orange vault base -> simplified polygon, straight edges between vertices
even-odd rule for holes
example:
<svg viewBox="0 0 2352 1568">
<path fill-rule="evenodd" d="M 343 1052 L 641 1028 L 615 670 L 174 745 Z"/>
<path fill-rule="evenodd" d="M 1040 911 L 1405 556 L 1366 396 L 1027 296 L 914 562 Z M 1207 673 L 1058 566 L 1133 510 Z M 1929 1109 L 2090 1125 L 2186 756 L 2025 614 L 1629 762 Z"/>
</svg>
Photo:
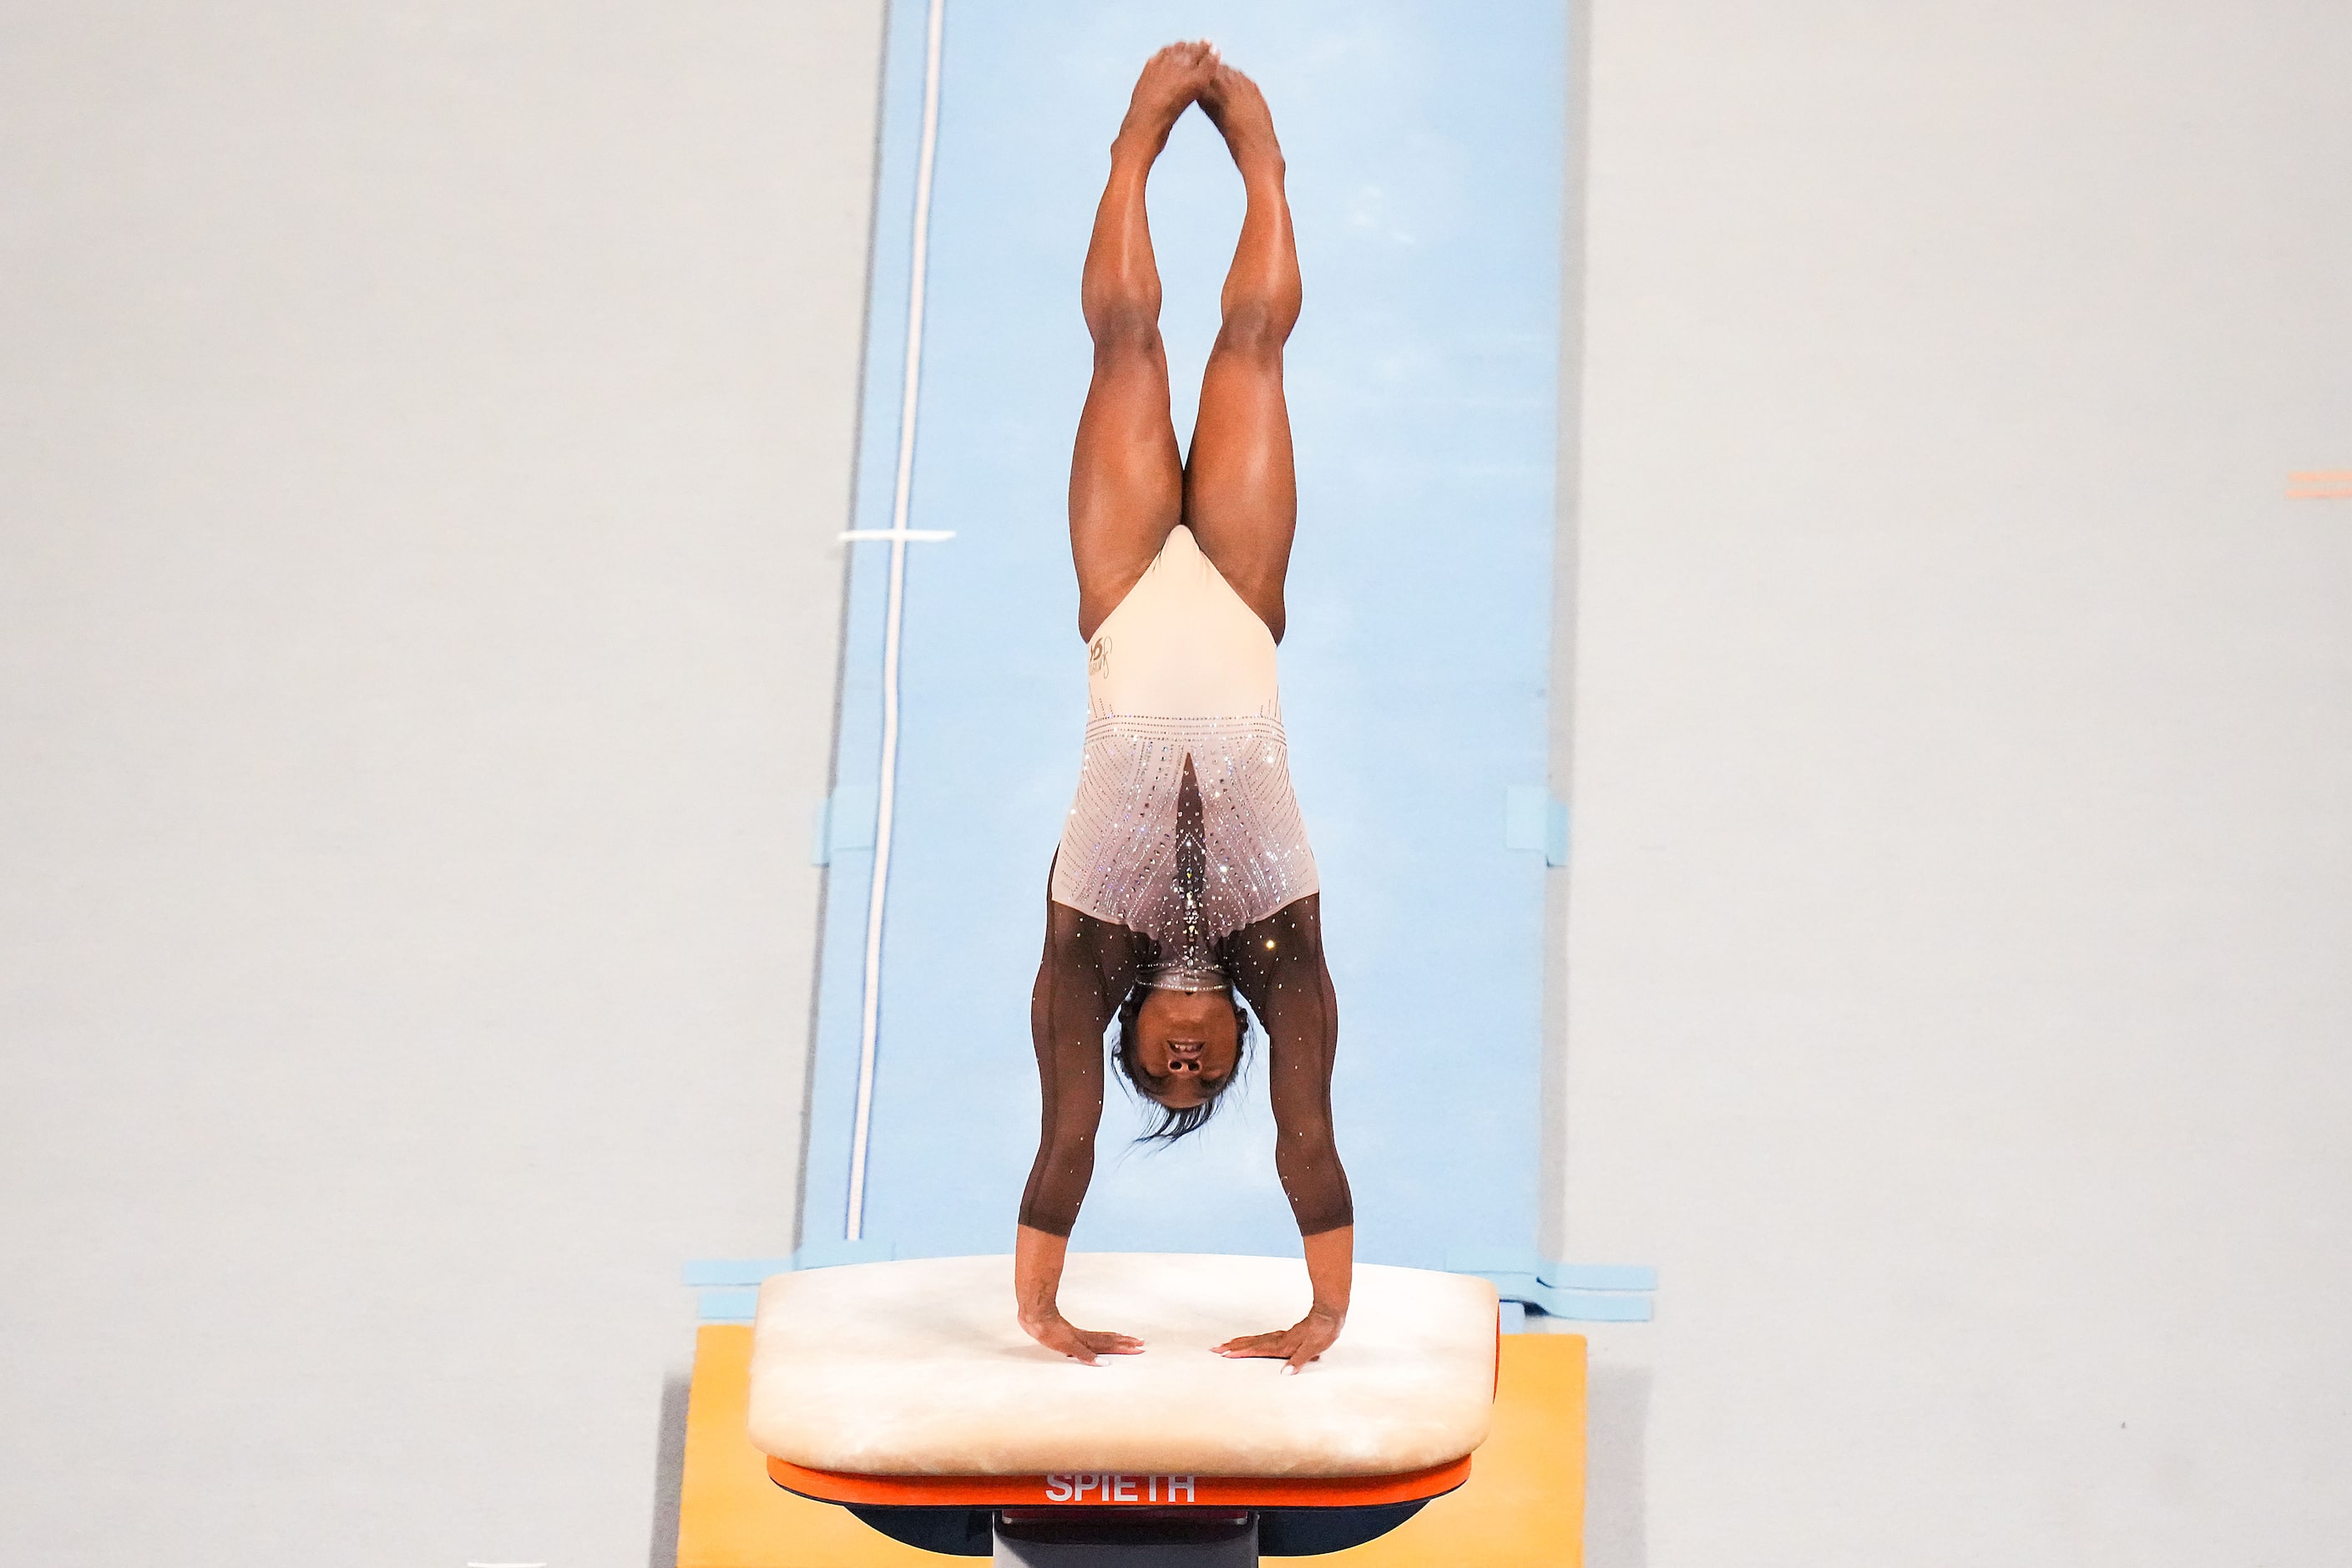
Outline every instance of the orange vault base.
<svg viewBox="0 0 2352 1568">
<path fill-rule="evenodd" d="M 751 1331 L 749 1325 L 705 1325 L 699 1330 L 690 1396 L 680 1508 L 677 1568 L 923 1568 L 959 1561 L 891 1541 L 838 1506 L 786 1491 L 780 1479 L 805 1490 L 876 1501 L 964 1501 L 1032 1507 L 1052 1500 L 1047 1494 L 996 1497 L 1009 1480 L 825 1477 L 772 1460 L 753 1448 L 745 1435 Z M 1586 1342 L 1580 1336 L 1514 1334 L 1502 1338 L 1498 1385 L 1490 1436 L 1467 1464 L 1468 1478 L 1389 1533 L 1358 1547 L 1313 1559 L 1343 1568 L 1573 1568 L 1580 1563 L 1584 1463 Z M 1312 1483 L 1244 1480 L 1198 1477 L 1202 1505 L 1384 1501 L 1368 1495 L 1294 1497 Z M 1456 1480 L 1451 1473 L 1433 1483 L 1421 1476 L 1320 1484 L 1337 1493 L 1405 1482 L 1395 1495 L 1426 1495 Z M 1080 1478 L 1061 1478 L 1076 1501 Z M 904 1487 L 941 1496 L 898 1495 Z"/>
</svg>

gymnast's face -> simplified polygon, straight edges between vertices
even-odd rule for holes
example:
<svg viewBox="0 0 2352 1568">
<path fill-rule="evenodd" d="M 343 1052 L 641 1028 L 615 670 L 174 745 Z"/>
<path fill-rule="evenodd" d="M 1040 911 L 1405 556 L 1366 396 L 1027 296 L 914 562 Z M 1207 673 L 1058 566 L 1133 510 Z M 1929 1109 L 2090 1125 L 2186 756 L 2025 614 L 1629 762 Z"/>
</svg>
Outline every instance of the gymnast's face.
<svg viewBox="0 0 2352 1568">
<path fill-rule="evenodd" d="M 1213 1099 L 1234 1072 L 1239 1054 L 1239 1016 L 1228 994 L 1219 991 L 1185 992 L 1154 989 L 1147 993 L 1136 1015 L 1134 1059 L 1148 1094 L 1171 1110 L 1184 1110 Z"/>
</svg>

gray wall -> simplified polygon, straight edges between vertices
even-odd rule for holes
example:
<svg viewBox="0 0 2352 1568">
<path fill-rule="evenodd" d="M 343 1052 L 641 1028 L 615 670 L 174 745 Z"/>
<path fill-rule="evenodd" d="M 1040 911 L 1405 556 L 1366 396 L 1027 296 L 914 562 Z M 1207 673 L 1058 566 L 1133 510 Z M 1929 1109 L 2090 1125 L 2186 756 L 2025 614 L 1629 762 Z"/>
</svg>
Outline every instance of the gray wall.
<svg viewBox="0 0 2352 1568">
<path fill-rule="evenodd" d="M 804 837 L 825 762 L 865 247 L 878 5 L 6 7 L 0 22 L 0 1556 L 83 1563 L 633 1563 L 660 1553 L 663 1429 L 689 1341 L 678 1259 L 789 1246 L 816 884 Z M 2315 1562 L 2346 1533 L 2346 1249 L 2352 928 L 2352 516 L 2280 499 L 2287 469 L 2348 467 L 2352 146 L 2337 81 L 2352 17 L 2320 6 L 1606 4 L 1593 15 L 1563 645 L 1559 773 L 1578 816 L 1562 909 L 1559 1251 L 1665 1270 L 1657 1324 L 1596 1331 L 1593 1564 Z"/>
<path fill-rule="evenodd" d="M 790 1248 L 817 873 L 807 863 L 807 806 L 824 789 L 863 282 L 880 11 L 845 5 L 8 5 L 0 22 L 0 1559 L 74 1564 L 644 1563 L 654 1535 L 665 1388 L 691 1352 L 681 1258 Z"/>
<path fill-rule="evenodd" d="M 2352 1501 L 2337 1477 L 2352 1442 L 2344 1202 L 2352 1172 L 2352 506 L 2283 500 L 2289 470 L 2352 467 L 2352 118 L 2343 89 L 2352 9 L 2301 4 L 1600 4 L 1593 15 L 1567 1007 L 1566 1246 L 1576 1255 L 1661 1266 L 1660 1321 L 1648 1331 L 1601 1331 L 1593 1564 L 2315 1563 L 2342 1559 Z"/>
</svg>

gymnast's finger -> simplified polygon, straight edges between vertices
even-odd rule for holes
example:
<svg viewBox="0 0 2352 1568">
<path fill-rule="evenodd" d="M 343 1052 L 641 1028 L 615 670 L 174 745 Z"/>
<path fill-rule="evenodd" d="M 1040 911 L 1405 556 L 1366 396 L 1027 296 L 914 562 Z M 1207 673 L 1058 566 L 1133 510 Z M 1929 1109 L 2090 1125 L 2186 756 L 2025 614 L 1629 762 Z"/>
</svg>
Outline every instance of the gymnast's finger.
<svg viewBox="0 0 2352 1568">
<path fill-rule="evenodd" d="M 1087 1335 L 1066 1323 L 1056 1325 L 1035 1337 L 1047 1348 L 1087 1365 L 1097 1365 L 1094 1350 Z"/>
</svg>

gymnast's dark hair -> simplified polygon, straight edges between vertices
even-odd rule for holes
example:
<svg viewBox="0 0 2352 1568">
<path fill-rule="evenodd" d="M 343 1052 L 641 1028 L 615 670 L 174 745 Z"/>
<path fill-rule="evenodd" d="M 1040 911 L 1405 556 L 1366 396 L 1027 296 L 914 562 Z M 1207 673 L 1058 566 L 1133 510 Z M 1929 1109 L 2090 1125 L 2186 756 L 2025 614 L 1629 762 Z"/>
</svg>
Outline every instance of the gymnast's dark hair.
<svg viewBox="0 0 2352 1568">
<path fill-rule="evenodd" d="M 1159 1122 L 1136 1141 L 1168 1146 L 1200 1129 L 1208 1121 L 1224 1096 L 1240 1079 L 1248 1058 L 1253 1032 L 1251 1014 L 1238 993 L 1228 993 L 1236 1016 L 1237 1037 L 1235 1068 L 1209 1098 L 1195 1105 L 1174 1110 L 1155 1099 L 1137 1058 L 1136 1017 L 1150 988 L 1139 979 L 1129 990 L 1118 1010 L 1112 1055 L 1132 1091 L 1150 1103 L 1159 1115 Z"/>
</svg>

